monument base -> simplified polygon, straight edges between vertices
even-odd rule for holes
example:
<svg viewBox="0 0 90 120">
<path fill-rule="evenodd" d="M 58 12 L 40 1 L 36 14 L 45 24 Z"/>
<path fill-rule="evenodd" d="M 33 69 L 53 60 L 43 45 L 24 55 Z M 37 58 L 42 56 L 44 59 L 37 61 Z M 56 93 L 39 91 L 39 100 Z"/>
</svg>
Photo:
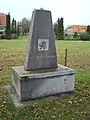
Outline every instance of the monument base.
<svg viewBox="0 0 90 120">
<path fill-rule="evenodd" d="M 44 69 L 33 71 L 26 71 L 24 70 L 24 66 L 13 67 L 12 74 L 12 84 L 14 87 L 18 96 L 19 96 L 21 101 L 29 100 L 34 99 L 41 98 L 39 97 L 44 97 L 57 94 L 62 93 L 74 91 L 75 74 L 75 73 L 74 69 L 69 68 L 62 65 L 58 65 L 58 68 L 54 69 Z"/>
</svg>

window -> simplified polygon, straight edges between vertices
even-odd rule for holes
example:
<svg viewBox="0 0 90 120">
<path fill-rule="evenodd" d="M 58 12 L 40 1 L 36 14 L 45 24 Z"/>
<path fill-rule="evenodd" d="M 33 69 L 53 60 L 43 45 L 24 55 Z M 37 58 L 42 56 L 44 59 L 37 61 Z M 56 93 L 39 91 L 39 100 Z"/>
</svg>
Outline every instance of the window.
<svg viewBox="0 0 90 120">
<path fill-rule="evenodd" d="M 0 28 L 0 30 L 4 30 L 4 28 Z"/>
</svg>

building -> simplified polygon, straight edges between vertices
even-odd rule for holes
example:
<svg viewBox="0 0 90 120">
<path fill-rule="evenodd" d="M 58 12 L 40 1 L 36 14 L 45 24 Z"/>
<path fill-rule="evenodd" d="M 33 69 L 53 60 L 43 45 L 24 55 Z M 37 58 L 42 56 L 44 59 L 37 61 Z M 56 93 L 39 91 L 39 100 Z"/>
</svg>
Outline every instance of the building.
<svg viewBox="0 0 90 120">
<path fill-rule="evenodd" d="M 71 25 L 67 27 L 65 31 L 65 35 L 74 35 L 75 32 L 79 33 L 78 34 L 86 31 L 87 27 L 88 26 L 80 25 Z"/>
<path fill-rule="evenodd" d="M 6 15 L 4 13 L 0 13 L 0 38 L 4 38 L 5 36 L 6 23 Z"/>
<path fill-rule="evenodd" d="M 0 25 L 6 25 L 6 14 L 2 13 L 0 13 Z"/>
</svg>

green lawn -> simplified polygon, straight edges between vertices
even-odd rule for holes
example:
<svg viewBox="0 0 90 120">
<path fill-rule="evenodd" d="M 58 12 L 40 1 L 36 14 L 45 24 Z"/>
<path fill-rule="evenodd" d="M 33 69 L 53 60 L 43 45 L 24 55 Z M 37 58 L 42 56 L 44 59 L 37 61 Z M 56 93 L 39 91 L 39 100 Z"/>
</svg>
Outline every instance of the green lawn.
<svg viewBox="0 0 90 120">
<path fill-rule="evenodd" d="M 11 68 L 12 66 L 23 65 L 24 61 L 25 54 L 27 41 L 26 38 L 21 39 L 17 40 L 7 40 L 9 41 L 4 40 L 0 40 L 0 120 L 90 120 L 90 42 L 72 41 L 56 41 L 56 47 L 57 51 L 58 63 L 64 64 L 64 54 L 66 47 L 68 50 L 68 61 L 67 65 L 71 67 L 76 69 L 76 73 L 75 92 L 72 94 L 67 94 L 63 96 L 62 95 L 59 99 L 47 101 L 46 100 L 42 100 L 38 101 L 31 105 L 27 106 L 23 108 L 15 108 L 10 98 L 10 96 L 8 96 L 8 92 L 2 87 L 10 83 L 12 78 L 11 77 L 12 73 Z"/>
</svg>

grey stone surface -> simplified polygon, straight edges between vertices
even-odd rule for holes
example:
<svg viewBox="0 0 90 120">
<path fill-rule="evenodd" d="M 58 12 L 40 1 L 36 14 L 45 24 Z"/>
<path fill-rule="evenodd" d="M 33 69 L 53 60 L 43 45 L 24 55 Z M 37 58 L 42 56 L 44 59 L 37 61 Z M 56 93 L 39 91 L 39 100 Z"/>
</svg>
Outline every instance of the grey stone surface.
<svg viewBox="0 0 90 120">
<path fill-rule="evenodd" d="M 12 83 L 20 99 L 21 100 L 25 100 L 36 99 L 42 97 L 53 95 L 66 92 L 74 91 L 74 87 L 75 75 L 74 76 L 75 71 L 73 69 L 60 65 L 59 64 L 57 69 L 54 69 L 46 70 L 44 71 L 43 69 L 43 72 L 39 71 L 30 72 L 29 70 L 29 72 L 25 71 L 23 66 L 18 67 L 14 67 L 13 70 L 13 76 Z"/>
<path fill-rule="evenodd" d="M 34 70 L 44 68 L 56 68 L 57 66 L 57 61 L 56 52 L 54 36 L 53 31 L 52 19 L 51 12 L 46 10 L 34 10 L 32 16 L 30 27 L 29 39 L 28 40 L 27 50 L 24 66 L 25 70 Z"/>
<path fill-rule="evenodd" d="M 66 94 L 67 93 L 63 94 L 64 93 L 54 95 L 54 96 L 43 97 L 39 99 L 34 100 L 22 101 L 21 101 L 14 88 L 11 84 L 7 85 L 6 84 L 5 88 L 8 92 L 11 99 L 15 107 L 20 108 L 22 108 L 28 105 L 30 106 L 31 105 L 37 104 L 44 101 L 45 103 L 45 101 L 49 101 L 57 99 L 61 99 L 59 98 L 62 97 L 66 95 Z M 70 92 L 68 93 L 67 94 L 71 95 L 70 94 L 74 92 Z"/>
<path fill-rule="evenodd" d="M 13 67 L 12 72 L 12 84 L 18 96 L 19 100 L 23 101 L 26 100 L 30 100 L 45 97 L 58 94 L 60 93 L 64 93 L 74 91 L 75 73 L 75 72 L 73 69 L 66 67 L 62 65 L 57 65 L 57 60 L 56 53 L 55 42 L 53 33 L 52 18 L 51 13 L 50 11 L 42 10 L 34 10 L 32 15 L 32 19 L 31 21 L 29 37 L 28 41 L 27 52 L 26 54 L 24 66 Z"/>
</svg>

